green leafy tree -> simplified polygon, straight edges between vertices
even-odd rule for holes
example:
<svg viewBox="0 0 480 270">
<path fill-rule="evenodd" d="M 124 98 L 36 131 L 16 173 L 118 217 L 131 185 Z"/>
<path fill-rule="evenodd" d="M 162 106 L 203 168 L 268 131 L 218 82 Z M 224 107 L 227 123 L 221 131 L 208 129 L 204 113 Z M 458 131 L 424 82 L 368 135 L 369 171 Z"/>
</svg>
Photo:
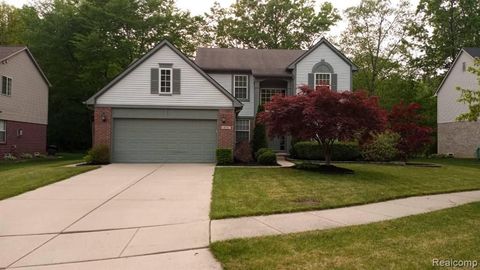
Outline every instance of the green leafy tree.
<svg viewBox="0 0 480 270">
<path fill-rule="evenodd" d="M 22 17 L 22 10 L 14 7 L 3 2 L 0 2 L 0 45 L 23 44 L 22 35 L 25 28 L 25 24 Z"/>
<path fill-rule="evenodd" d="M 253 132 L 253 137 L 251 143 L 252 151 L 254 155 L 259 149 L 264 148 L 268 148 L 268 144 L 265 125 L 262 123 L 258 121 L 258 114 L 257 115 Z M 264 111 L 263 106 L 259 104 L 258 109 L 258 113 L 260 113 Z"/>
<path fill-rule="evenodd" d="M 469 111 L 465 113 L 459 115 L 457 118 L 458 121 L 477 121 L 480 117 L 480 89 L 476 90 L 466 89 L 459 87 L 456 88 L 462 93 L 458 101 L 468 105 Z M 477 76 L 479 84 L 480 86 L 480 59 L 477 58 L 474 63 L 474 66 L 469 67 L 468 70 Z"/>
<path fill-rule="evenodd" d="M 50 90 L 49 113 L 49 143 L 57 144 L 64 150 L 87 149 L 91 143 L 91 113 L 82 102 L 104 86 L 131 63 L 140 57 L 162 39 L 166 38 L 188 55 L 192 55 L 200 39 L 197 35 L 203 20 L 202 18 L 177 9 L 173 0 L 99 0 L 55 0 L 41 2 L 33 7 L 24 8 L 26 28 L 23 36 L 53 85 Z"/>
<path fill-rule="evenodd" d="M 421 0 L 417 8 L 418 22 L 411 25 L 409 31 L 415 45 L 420 54 L 412 60 L 412 64 L 416 66 L 422 73 L 431 76 L 436 76 L 441 71 L 445 72 L 448 68 L 455 58 L 459 50 L 463 47 L 478 46 L 480 43 L 480 10 L 480 1 L 476 0 Z"/>
<path fill-rule="evenodd" d="M 317 12 L 315 8 L 315 2 L 311 0 L 238 0 L 229 7 L 223 8 L 216 2 L 209 13 L 205 15 L 208 23 L 207 32 L 208 39 L 215 45 L 222 47 L 285 49 L 305 49 L 312 45 L 324 33 L 340 19 L 337 10 L 328 2 L 323 3 Z"/>
<path fill-rule="evenodd" d="M 378 86 L 379 82 L 388 77 L 393 71 L 398 72 L 402 72 L 402 64 L 410 53 L 410 49 L 406 41 L 407 37 L 407 27 L 414 16 L 408 1 L 402 0 L 396 5 L 391 4 L 389 0 L 362 0 L 359 5 L 349 8 L 345 11 L 348 22 L 348 28 L 341 34 L 340 45 L 345 52 L 353 57 L 353 60 L 360 70 L 355 76 L 354 87 L 365 89 L 374 94 Z"/>
</svg>

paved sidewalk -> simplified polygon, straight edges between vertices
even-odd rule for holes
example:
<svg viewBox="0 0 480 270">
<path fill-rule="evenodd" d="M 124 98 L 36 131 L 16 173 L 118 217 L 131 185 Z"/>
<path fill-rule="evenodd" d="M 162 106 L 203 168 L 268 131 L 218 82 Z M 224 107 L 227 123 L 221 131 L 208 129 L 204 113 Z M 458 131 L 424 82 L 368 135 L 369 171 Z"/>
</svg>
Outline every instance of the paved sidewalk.
<svg viewBox="0 0 480 270">
<path fill-rule="evenodd" d="M 209 210 L 214 164 L 113 164 L 4 200 L 0 201 L 0 268 L 31 269 L 173 269 L 221 269 L 220 265 L 206 249 L 209 245 Z"/>
<path fill-rule="evenodd" d="M 271 215 L 214 220 L 211 223 L 211 242 L 230 239 L 283 234 L 340 227 L 363 224 L 387 220 L 413 215 L 420 214 L 442 209 L 449 208 L 476 201 L 480 201 L 480 191 L 469 191 L 467 192 L 462 192 L 406 198 L 377 203 L 348 207 L 324 210 Z"/>
</svg>

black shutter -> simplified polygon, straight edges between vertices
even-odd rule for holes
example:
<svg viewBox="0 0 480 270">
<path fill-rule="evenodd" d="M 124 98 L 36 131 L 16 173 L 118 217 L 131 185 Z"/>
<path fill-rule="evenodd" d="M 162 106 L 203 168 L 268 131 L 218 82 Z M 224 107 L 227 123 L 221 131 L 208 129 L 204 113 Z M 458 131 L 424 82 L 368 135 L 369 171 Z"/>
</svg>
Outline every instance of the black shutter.
<svg viewBox="0 0 480 270">
<path fill-rule="evenodd" d="M 157 68 L 151 68 L 151 94 L 159 94 L 159 69 Z"/>
<path fill-rule="evenodd" d="M 331 90 L 336 92 L 337 90 L 337 74 L 332 74 L 331 77 L 332 75 L 331 82 Z"/>
<path fill-rule="evenodd" d="M 314 74 L 312 73 L 308 73 L 308 86 L 310 89 L 314 89 Z"/>
<path fill-rule="evenodd" d="M 180 94 L 181 92 L 181 70 L 179 69 L 173 69 L 173 94 Z"/>
</svg>

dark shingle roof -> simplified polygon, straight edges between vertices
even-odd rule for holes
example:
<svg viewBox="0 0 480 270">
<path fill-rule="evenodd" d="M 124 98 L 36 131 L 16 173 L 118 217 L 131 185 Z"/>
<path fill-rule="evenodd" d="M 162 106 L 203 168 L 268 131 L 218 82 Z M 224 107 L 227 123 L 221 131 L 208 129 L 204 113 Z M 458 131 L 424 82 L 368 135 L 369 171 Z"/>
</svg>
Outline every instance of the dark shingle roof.
<svg viewBox="0 0 480 270">
<path fill-rule="evenodd" d="M 462 49 L 466 50 L 465 51 L 473 57 L 480 57 L 480 48 L 471 47 L 467 47 Z"/>
<path fill-rule="evenodd" d="M 271 76 L 286 77 L 291 76 L 291 72 L 287 71 L 288 64 L 290 64 L 303 54 L 306 51 L 300 50 L 270 49 L 241 49 L 219 48 L 198 48 L 197 50 L 195 62 L 205 71 L 227 71 L 250 72 L 255 76 Z"/>
<path fill-rule="evenodd" d="M 9 56 L 21 50 L 25 49 L 25 46 L 2 46 L 4 45 L 0 46 L 0 60 L 3 60 Z"/>
</svg>

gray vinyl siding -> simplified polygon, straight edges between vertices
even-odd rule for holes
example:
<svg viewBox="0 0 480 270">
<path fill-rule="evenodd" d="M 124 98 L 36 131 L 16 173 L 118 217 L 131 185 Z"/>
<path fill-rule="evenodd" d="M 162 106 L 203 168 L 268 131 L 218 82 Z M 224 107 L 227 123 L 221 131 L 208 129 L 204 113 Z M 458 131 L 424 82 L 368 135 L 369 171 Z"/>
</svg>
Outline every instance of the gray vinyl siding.
<svg viewBox="0 0 480 270">
<path fill-rule="evenodd" d="M 11 96 L 6 96 L 0 95 L 0 119 L 6 120 L 42 124 L 48 124 L 48 86 L 36 67 L 25 50 L 12 57 L 4 64 L 0 64 L 0 81 L 2 76 L 6 76 L 12 78 L 12 87 Z"/>
<path fill-rule="evenodd" d="M 299 62 L 297 63 L 294 74 L 295 74 L 295 78 L 296 88 L 303 84 L 308 84 L 308 74 L 312 72 L 312 68 L 319 62 L 323 59 L 330 64 L 333 68 L 336 75 L 337 73 L 337 88 L 339 92 L 347 90 L 351 90 L 351 66 L 346 62 L 337 54 L 324 44 L 321 45 Z"/>
<path fill-rule="evenodd" d="M 254 77 L 251 75 L 249 75 L 249 101 L 241 101 L 244 106 L 242 110 L 240 111 L 239 116 L 242 117 L 253 117 L 255 113 L 255 100 Z M 234 73 L 209 73 L 208 75 L 218 82 L 222 86 L 229 92 L 233 95 L 232 82 Z M 237 72 L 236 74 L 240 75 Z"/>
<path fill-rule="evenodd" d="M 142 63 L 104 93 L 97 99 L 97 105 L 103 105 L 162 106 L 195 107 L 201 106 L 210 107 L 232 107 L 232 101 L 220 91 L 198 72 L 171 49 L 166 45 Z M 177 95 L 159 95 L 151 94 L 150 76 L 150 68 L 158 68 L 160 63 L 172 63 L 174 69 L 181 69 L 181 94 Z"/>
</svg>

